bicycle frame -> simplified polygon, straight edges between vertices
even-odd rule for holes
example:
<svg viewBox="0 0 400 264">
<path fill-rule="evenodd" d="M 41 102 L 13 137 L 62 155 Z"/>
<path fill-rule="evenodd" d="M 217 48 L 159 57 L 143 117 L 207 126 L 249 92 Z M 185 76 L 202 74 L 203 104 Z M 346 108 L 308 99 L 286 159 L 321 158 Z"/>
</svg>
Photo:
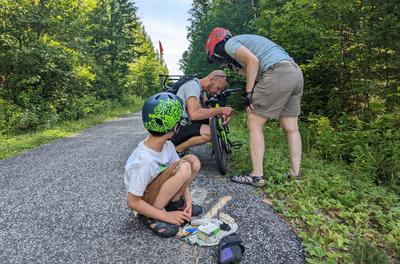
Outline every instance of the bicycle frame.
<svg viewBox="0 0 400 264">
<path fill-rule="evenodd" d="M 215 156 L 219 169 L 223 175 L 227 173 L 228 167 L 228 156 L 231 152 L 231 150 L 235 145 L 238 146 L 241 144 L 234 144 L 230 141 L 228 136 L 229 132 L 229 128 L 227 124 L 224 124 L 222 116 L 215 116 L 210 119 L 210 126 L 212 142 L 213 152 Z M 218 108 L 225 105 L 227 96 L 241 89 L 229 89 L 221 93 L 210 97 L 207 104 L 214 108 Z"/>
<path fill-rule="evenodd" d="M 229 148 L 227 150 L 229 154 L 230 152 L 230 146 L 231 144 L 229 138 L 228 140 L 229 127 L 225 124 L 223 124 L 223 119 L 221 118 L 217 118 L 217 122 L 219 131 L 223 141 L 228 143 L 227 147 Z M 218 105 L 217 103 L 216 108 L 220 107 L 219 103 Z"/>
</svg>

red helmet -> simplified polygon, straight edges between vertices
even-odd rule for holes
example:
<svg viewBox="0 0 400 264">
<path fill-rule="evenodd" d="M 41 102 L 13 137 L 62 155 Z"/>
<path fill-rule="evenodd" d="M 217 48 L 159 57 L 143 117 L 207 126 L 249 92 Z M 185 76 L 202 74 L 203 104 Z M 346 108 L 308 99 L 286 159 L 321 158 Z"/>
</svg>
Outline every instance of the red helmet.
<svg viewBox="0 0 400 264">
<path fill-rule="evenodd" d="M 213 29 L 207 38 L 205 45 L 206 55 L 207 53 L 207 59 L 212 62 L 212 58 L 214 54 L 215 46 L 222 41 L 228 36 L 232 36 L 229 30 L 228 30 L 224 28 L 217 27 Z"/>
</svg>

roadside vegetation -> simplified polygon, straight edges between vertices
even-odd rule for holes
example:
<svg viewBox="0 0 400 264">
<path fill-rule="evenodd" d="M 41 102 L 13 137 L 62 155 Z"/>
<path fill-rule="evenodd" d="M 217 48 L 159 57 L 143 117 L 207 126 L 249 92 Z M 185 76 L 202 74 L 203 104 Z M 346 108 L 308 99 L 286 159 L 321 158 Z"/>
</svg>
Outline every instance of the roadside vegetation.
<svg viewBox="0 0 400 264">
<path fill-rule="evenodd" d="M 390 2 L 343 0 L 322 1 L 310 0 L 238 0 L 193 0 L 189 30 L 190 46 L 184 54 L 181 64 L 186 74 L 195 73 L 206 74 L 216 66 L 205 64 L 204 43 L 211 29 L 217 26 L 227 28 L 234 34 L 257 34 L 268 38 L 280 45 L 292 56 L 303 71 L 305 83 L 302 101 L 301 129 L 303 142 L 302 179 L 298 181 L 285 179 L 283 175 L 288 169 L 288 159 L 285 139 L 276 122 L 270 123 L 264 132 L 267 140 L 265 165 L 264 170 L 270 181 L 264 190 L 276 211 L 288 220 L 303 241 L 310 263 L 400 263 L 400 203 L 400 76 L 398 72 L 400 65 L 400 23 L 399 19 L 400 5 Z M 244 115 L 233 118 L 232 135 L 245 143 L 240 152 L 236 151 L 231 162 L 233 172 L 248 171 L 251 167 L 247 144 L 248 137 L 246 132 Z M 244 87 L 244 81 L 225 68 L 231 75 L 231 87 Z M 240 109 L 239 103 L 235 108 Z"/>
<path fill-rule="evenodd" d="M 132 113 L 141 110 L 143 103 L 142 97 L 132 97 L 130 101 L 123 104 L 110 104 L 97 112 L 89 114 L 82 118 L 82 119 L 70 121 L 65 121 L 50 125 L 41 127 L 35 131 L 18 134 L 4 134 L 0 135 L 0 159 L 3 159 L 17 155 L 23 151 L 37 147 L 47 143 L 53 140 L 74 135 L 80 131 L 114 118 Z"/>
<path fill-rule="evenodd" d="M 376 184 L 384 182 L 377 175 L 384 177 L 398 173 L 399 153 L 392 153 L 393 160 L 387 160 L 385 165 L 370 161 L 382 159 L 390 147 L 379 144 L 381 151 L 368 153 L 370 146 L 365 146 L 359 131 L 355 130 L 352 135 L 335 131 L 323 117 L 314 116 L 301 124 L 303 146 L 302 175 L 301 180 L 289 179 L 283 175 L 288 171 L 289 162 L 285 137 L 277 122 L 272 122 L 265 128 L 266 150 L 264 169 L 268 182 L 263 191 L 272 207 L 285 218 L 302 240 L 308 256 L 307 263 L 398 263 L 400 254 L 400 200 L 398 185 L 393 184 L 394 178 L 383 184 Z M 242 149 L 234 151 L 231 162 L 231 173 L 251 170 L 251 164 L 248 147 L 248 137 L 244 113 L 234 117 L 231 127 L 232 140 L 238 140 L 244 143 Z M 352 140 L 355 136 L 361 140 Z M 392 142 L 398 146 L 400 142 Z"/>
</svg>

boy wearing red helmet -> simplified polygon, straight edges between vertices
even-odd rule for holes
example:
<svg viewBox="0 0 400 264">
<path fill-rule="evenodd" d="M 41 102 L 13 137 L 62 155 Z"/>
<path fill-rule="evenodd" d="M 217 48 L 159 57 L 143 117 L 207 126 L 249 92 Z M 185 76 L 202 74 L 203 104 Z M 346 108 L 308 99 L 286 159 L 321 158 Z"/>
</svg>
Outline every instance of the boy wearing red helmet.
<svg viewBox="0 0 400 264">
<path fill-rule="evenodd" d="M 248 104 L 246 108 L 247 116 L 247 123 L 250 139 L 250 151 L 253 167 L 252 172 L 236 176 L 232 178 L 234 182 L 259 186 L 263 186 L 265 181 L 263 170 L 263 162 L 265 146 L 263 127 L 269 119 L 279 119 L 280 124 L 286 135 L 291 163 L 291 168 L 287 176 L 299 177 L 300 173 L 301 149 L 301 139 L 298 126 L 298 117 L 300 113 L 300 103 L 303 90 L 303 76 L 299 67 L 284 49 L 265 37 L 249 34 L 233 36 L 226 28 L 214 28 L 208 37 L 205 45 L 208 63 L 226 64 L 246 77 L 246 89 Z"/>
</svg>

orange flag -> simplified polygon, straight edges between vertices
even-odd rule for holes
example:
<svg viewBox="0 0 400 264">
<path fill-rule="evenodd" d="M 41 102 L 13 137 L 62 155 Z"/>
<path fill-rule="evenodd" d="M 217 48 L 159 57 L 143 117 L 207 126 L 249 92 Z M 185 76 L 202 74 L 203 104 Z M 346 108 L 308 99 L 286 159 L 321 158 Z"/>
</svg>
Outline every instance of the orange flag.
<svg viewBox="0 0 400 264">
<path fill-rule="evenodd" d="M 159 42 L 159 47 L 161 57 L 163 54 L 163 48 L 160 40 Z"/>
</svg>

